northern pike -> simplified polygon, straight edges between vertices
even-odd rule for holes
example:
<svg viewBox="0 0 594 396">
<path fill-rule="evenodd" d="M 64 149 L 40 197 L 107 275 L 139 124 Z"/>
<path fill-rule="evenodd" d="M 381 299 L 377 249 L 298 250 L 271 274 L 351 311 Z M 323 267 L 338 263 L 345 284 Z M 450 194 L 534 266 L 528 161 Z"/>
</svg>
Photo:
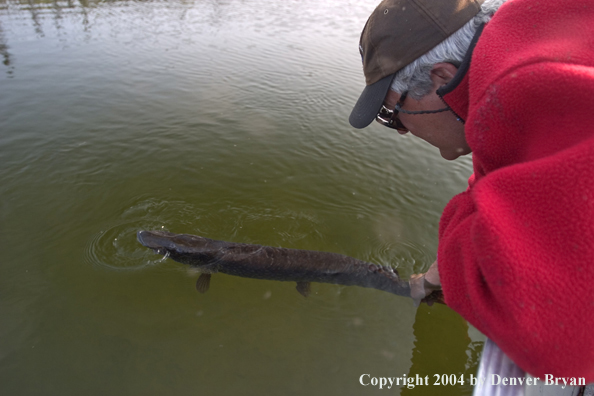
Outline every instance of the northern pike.
<svg viewBox="0 0 594 396">
<path fill-rule="evenodd" d="M 293 249 L 221 241 L 188 234 L 176 234 L 164 231 L 138 231 L 137 238 L 141 244 L 175 261 L 186 264 L 198 269 L 201 274 L 196 283 L 197 290 L 203 293 L 208 290 L 212 274 L 219 272 L 249 278 L 297 282 L 296 290 L 305 297 L 310 293 L 310 282 L 316 282 L 372 288 L 403 296 L 411 297 L 409 282 L 401 280 L 396 270 L 389 267 L 365 262 L 348 256 L 335 253 Z"/>
</svg>

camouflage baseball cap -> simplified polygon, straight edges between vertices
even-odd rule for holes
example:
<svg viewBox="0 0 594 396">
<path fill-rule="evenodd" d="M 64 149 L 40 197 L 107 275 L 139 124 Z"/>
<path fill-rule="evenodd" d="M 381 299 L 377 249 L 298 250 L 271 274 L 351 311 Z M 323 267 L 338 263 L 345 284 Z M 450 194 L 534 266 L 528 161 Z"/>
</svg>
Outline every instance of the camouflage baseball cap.
<svg viewBox="0 0 594 396">
<path fill-rule="evenodd" d="M 388 91 L 395 74 L 400 70 L 439 44 L 473 18 L 480 10 L 480 6 L 485 0 L 383 0 L 369 17 L 361 35 L 359 48 L 362 58 L 366 85 L 350 115 L 349 122 L 354 128 L 364 128 L 373 121 L 379 110 Z"/>
</svg>

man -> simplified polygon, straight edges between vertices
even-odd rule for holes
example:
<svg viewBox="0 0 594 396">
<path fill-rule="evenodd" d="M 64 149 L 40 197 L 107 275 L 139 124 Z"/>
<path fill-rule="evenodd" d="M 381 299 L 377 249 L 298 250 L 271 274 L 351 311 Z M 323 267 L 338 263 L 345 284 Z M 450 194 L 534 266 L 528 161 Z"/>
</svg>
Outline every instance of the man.
<svg viewBox="0 0 594 396">
<path fill-rule="evenodd" d="M 587 383 L 594 381 L 594 138 L 594 2 L 586 0 L 502 0 L 384 0 L 372 14 L 361 35 L 360 48 L 367 85 L 348 119 L 355 128 L 363 128 L 375 120 L 402 133 L 410 132 L 437 147 L 447 161 L 472 152 L 474 173 L 466 191 L 454 197 L 447 205 L 440 219 L 438 259 L 425 274 L 410 280 L 414 292 L 419 299 L 441 286 L 446 303 L 491 339 L 523 369 L 534 376 L 583 377 Z"/>
</svg>

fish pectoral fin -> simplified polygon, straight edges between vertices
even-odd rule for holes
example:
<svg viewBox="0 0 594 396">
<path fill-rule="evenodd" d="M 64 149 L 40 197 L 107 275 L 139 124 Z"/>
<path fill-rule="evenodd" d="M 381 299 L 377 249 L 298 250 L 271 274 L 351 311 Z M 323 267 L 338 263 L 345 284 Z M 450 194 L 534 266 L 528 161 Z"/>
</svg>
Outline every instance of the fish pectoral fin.
<svg viewBox="0 0 594 396">
<path fill-rule="evenodd" d="M 206 273 L 202 273 L 198 279 L 196 283 L 196 289 L 201 293 L 205 293 L 208 291 L 210 284 L 211 274 Z"/>
<path fill-rule="evenodd" d="M 296 290 L 302 295 L 305 297 L 306 297 L 310 294 L 311 290 L 311 282 L 297 282 Z"/>
</svg>

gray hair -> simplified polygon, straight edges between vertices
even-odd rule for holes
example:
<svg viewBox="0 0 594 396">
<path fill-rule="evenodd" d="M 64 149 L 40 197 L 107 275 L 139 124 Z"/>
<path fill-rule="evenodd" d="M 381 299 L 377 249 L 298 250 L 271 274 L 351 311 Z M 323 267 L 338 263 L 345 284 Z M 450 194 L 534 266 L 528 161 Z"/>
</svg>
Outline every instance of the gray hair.
<svg viewBox="0 0 594 396">
<path fill-rule="evenodd" d="M 497 9 L 507 0 L 487 0 L 481 5 L 481 9 L 477 15 L 445 40 L 429 51 L 396 73 L 390 89 L 400 94 L 407 91 L 409 96 L 416 100 L 418 100 L 430 93 L 433 85 L 430 74 L 432 69 L 435 64 L 445 62 L 454 64 L 458 67 L 461 63 L 479 26 L 489 21 Z"/>
</svg>

